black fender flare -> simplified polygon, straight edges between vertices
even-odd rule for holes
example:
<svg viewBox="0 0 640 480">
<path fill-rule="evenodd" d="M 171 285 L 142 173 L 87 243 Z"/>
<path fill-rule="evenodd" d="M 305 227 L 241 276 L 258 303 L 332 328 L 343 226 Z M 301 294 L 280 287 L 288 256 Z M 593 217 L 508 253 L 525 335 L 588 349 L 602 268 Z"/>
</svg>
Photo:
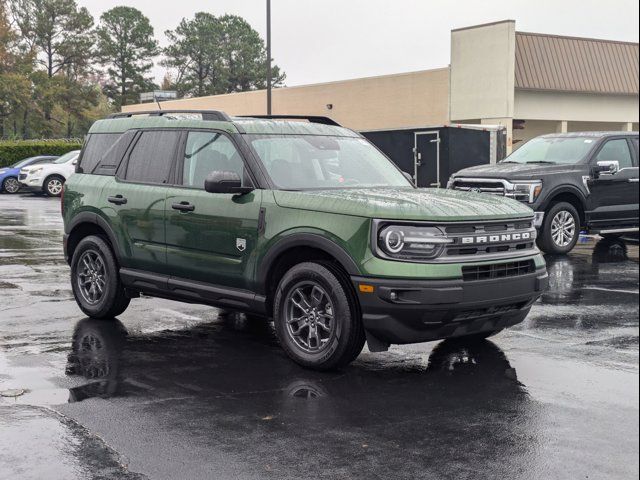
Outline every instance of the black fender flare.
<svg viewBox="0 0 640 480">
<path fill-rule="evenodd" d="M 266 293 L 266 288 L 269 272 L 280 255 L 289 249 L 302 246 L 314 248 L 322 251 L 336 259 L 339 263 L 349 275 L 360 275 L 361 273 L 356 263 L 350 255 L 342 248 L 332 241 L 318 234 L 306 233 L 294 233 L 286 236 L 276 242 L 269 250 L 259 263 L 257 270 L 257 280 L 256 285 L 259 292 L 263 294 Z"/>
<path fill-rule="evenodd" d="M 112 246 L 113 252 L 119 264 L 121 259 L 119 244 L 116 236 L 108 222 L 101 216 L 93 212 L 80 212 L 79 214 L 75 215 L 65 230 L 67 235 L 71 235 L 76 228 L 83 224 L 92 224 L 101 228 L 107 236 Z M 69 252 L 65 252 L 66 255 Z"/>
<path fill-rule="evenodd" d="M 549 207 L 553 199 L 559 195 L 568 193 L 573 195 L 578 198 L 581 204 L 583 214 L 585 214 L 587 209 L 587 198 L 585 195 L 585 193 L 578 188 L 572 185 L 563 185 L 555 188 L 550 192 L 546 196 L 545 200 L 541 205 L 541 210 L 546 211 Z"/>
</svg>

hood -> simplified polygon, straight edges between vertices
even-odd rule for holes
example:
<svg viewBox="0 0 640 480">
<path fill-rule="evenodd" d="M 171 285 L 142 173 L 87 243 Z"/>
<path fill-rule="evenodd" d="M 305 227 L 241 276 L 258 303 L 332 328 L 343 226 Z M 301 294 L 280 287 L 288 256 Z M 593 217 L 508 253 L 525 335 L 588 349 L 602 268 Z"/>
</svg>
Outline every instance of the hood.
<svg viewBox="0 0 640 480">
<path fill-rule="evenodd" d="M 497 163 L 493 165 L 481 165 L 468 168 L 459 171 L 454 174 L 454 177 L 469 177 L 494 178 L 532 180 L 554 174 L 560 174 L 569 172 L 573 172 L 582 168 L 582 165 L 564 165 L 542 164 Z"/>
<path fill-rule="evenodd" d="M 448 221 L 470 221 L 529 217 L 534 214 L 529 207 L 517 201 L 502 197 L 451 190 L 439 189 L 416 189 L 409 187 L 394 188 L 348 189 L 294 192 L 288 191 L 274 191 L 275 202 L 282 207 L 373 218 L 403 220 Z"/>
</svg>

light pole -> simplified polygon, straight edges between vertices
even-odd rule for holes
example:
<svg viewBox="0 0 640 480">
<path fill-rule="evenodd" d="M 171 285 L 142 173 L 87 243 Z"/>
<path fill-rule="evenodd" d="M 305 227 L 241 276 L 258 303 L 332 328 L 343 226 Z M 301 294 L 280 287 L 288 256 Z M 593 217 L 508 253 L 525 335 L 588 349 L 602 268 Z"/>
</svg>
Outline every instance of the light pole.
<svg viewBox="0 0 640 480">
<path fill-rule="evenodd" d="M 271 0 L 267 0 L 267 10 L 266 14 L 267 26 L 266 42 L 267 54 L 267 115 L 272 115 L 272 76 L 271 72 L 272 68 L 271 51 Z"/>
</svg>

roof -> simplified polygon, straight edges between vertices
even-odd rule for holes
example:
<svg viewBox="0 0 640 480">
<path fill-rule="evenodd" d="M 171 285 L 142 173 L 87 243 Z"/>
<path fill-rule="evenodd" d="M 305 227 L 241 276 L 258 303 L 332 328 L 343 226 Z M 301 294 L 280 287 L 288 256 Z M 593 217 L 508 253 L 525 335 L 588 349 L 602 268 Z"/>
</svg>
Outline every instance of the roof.
<svg viewBox="0 0 640 480">
<path fill-rule="evenodd" d="M 587 132 L 577 132 L 555 133 L 547 134 L 540 136 L 546 138 L 569 137 L 581 137 L 602 138 L 612 136 L 638 136 L 638 132 L 612 131 L 589 131 Z"/>
<path fill-rule="evenodd" d="M 639 44 L 633 43 L 520 32 L 516 32 L 515 59 L 515 87 L 521 89 L 568 91 L 586 93 L 638 95 L 639 90 Z"/>
<path fill-rule="evenodd" d="M 154 129 L 169 128 L 192 129 L 213 129 L 225 131 L 229 133 L 299 135 L 315 135 L 330 136 L 359 137 L 360 135 L 353 131 L 342 127 L 299 121 L 272 120 L 249 118 L 233 118 L 228 121 L 201 120 L 196 118 L 175 118 L 159 116 L 134 116 L 121 118 L 110 118 L 96 121 L 89 130 L 89 134 L 102 133 L 123 133 L 128 130 L 135 129 Z"/>
</svg>

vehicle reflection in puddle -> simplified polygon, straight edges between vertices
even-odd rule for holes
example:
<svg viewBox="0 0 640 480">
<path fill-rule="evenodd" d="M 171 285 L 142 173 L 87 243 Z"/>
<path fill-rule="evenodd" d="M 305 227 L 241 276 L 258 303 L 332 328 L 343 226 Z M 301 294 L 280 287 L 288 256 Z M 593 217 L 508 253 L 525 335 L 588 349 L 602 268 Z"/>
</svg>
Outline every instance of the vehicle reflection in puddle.
<svg viewBox="0 0 640 480">
<path fill-rule="evenodd" d="M 393 363 L 386 356 L 364 354 L 354 366 L 339 372 L 316 372 L 300 368 L 280 352 L 270 327 L 265 323 L 245 320 L 243 316 L 232 316 L 224 323 L 199 325 L 186 330 L 160 332 L 148 335 L 129 336 L 123 324 L 117 320 L 96 320 L 87 318 L 77 323 L 66 368 L 66 374 L 84 377 L 89 383 L 71 388 L 69 402 L 75 402 L 95 397 L 139 396 L 143 397 L 172 398 L 183 395 L 215 399 L 246 398 L 254 397 L 259 404 L 268 397 L 313 400 L 334 396 L 341 399 L 368 394 L 368 390 L 378 390 L 375 394 L 381 398 L 403 396 L 407 399 L 442 393 L 454 394 L 451 388 L 459 387 L 466 398 L 494 397 L 496 389 L 510 390 L 517 395 L 525 392 L 504 353 L 489 340 L 467 345 L 452 340 L 436 344 L 425 363 L 420 357 L 402 356 Z"/>
</svg>

